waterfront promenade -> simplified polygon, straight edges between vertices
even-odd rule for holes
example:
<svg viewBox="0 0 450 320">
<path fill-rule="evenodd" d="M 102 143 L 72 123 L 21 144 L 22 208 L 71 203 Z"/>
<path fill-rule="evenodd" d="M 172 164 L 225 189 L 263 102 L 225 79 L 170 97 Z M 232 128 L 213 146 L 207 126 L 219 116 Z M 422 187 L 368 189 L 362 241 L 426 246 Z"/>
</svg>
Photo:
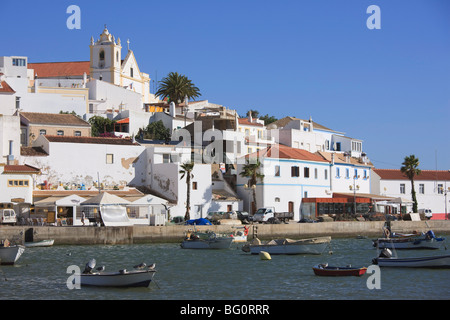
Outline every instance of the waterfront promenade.
<svg viewBox="0 0 450 320">
<path fill-rule="evenodd" d="M 66 227 L 58 226 L 0 226 L 0 239 L 7 239 L 22 242 L 31 240 L 36 241 L 48 239 L 55 239 L 55 245 L 123 244 L 178 242 L 182 240 L 186 231 L 195 227 L 184 225 L 150 226 L 137 225 L 129 227 L 93 227 L 71 226 Z M 293 222 L 286 224 L 261 224 L 249 225 L 249 239 L 253 238 L 255 232 L 260 239 L 268 239 L 282 237 L 297 239 L 319 236 L 344 237 L 354 237 L 359 236 L 376 237 L 381 236 L 384 221 L 342 221 L 338 222 L 304 223 Z M 430 221 L 391 221 L 391 229 L 395 232 L 409 233 L 415 231 L 423 231 L 432 230 L 437 234 L 450 234 L 450 220 L 434 220 Z M 209 230 L 220 233 L 234 232 L 239 225 L 211 225 L 207 226 L 196 226 L 196 229 L 202 231 Z"/>
</svg>

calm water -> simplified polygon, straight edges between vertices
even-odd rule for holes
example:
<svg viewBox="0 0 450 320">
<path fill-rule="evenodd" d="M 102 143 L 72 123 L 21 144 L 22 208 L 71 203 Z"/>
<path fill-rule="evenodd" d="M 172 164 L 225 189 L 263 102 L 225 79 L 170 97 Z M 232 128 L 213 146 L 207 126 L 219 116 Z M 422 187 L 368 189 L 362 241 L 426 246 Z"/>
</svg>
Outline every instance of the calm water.
<svg viewBox="0 0 450 320">
<path fill-rule="evenodd" d="M 369 266 L 376 253 L 370 239 L 337 238 L 332 240 L 332 254 L 295 256 L 273 256 L 271 261 L 263 261 L 256 255 L 250 255 L 240 250 L 240 245 L 227 250 L 193 250 L 181 249 L 178 244 L 99 245 L 93 246 L 56 246 L 45 248 L 27 248 L 15 266 L 0 266 L 0 299 L 65 299 L 90 300 L 94 299 L 117 300 L 121 299 L 144 300 L 277 300 L 311 299 L 318 300 L 343 299 L 450 299 L 450 269 L 381 269 L 381 289 L 369 290 L 366 284 L 369 274 L 359 277 L 316 277 L 311 269 L 315 264 L 327 262 L 331 265 Z M 92 258 L 96 258 L 97 266 L 106 265 L 106 270 L 113 271 L 124 268 L 131 269 L 133 265 L 143 261 L 148 264 L 156 262 L 158 271 L 155 277 L 157 284 L 153 283 L 147 288 L 114 289 L 108 288 L 82 288 L 78 290 L 69 290 L 66 285 L 66 281 L 70 274 L 66 273 L 68 265 L 78 265 L 83 271 L 84 265 Z M 443 249 L 438 251 L 400 251 L 399 255 L 428 255 L 450 253 Z"/>
</svg>

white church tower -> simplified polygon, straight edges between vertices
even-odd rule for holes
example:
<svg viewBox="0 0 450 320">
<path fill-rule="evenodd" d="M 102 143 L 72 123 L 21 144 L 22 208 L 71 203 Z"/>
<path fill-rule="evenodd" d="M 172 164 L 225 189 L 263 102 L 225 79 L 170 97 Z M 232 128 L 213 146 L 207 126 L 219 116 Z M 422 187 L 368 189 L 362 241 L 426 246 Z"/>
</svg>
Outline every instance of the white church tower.
<svg viewBox="0 0 450 320">
<path fill-rule="evenodd" d="M 90 77 L 96 79 L 105 81 L 117 85 L 121 85 L 121 46 L 120 37 L 116 43 L 114 37 L 111 35 L 105 25 L 103 32 L 95 43 L 93 38 L 91 38 L 90 51 Z"/>
</svg>

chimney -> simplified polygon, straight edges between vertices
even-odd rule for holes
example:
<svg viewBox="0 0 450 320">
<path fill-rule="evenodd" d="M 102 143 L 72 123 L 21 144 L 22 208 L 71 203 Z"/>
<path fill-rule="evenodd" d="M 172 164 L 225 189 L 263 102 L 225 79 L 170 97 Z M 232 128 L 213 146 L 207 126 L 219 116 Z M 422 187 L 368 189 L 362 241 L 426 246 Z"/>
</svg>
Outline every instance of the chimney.
<svg viewBox="0 0 450 320">
<path fill-rule="evenodd" d="M 252 111 L 249 111 L 248 115 L 248 119 L 251 124 L 253 122 L 252 119 L 253 121 L 252 116 Z"/>
</svg>

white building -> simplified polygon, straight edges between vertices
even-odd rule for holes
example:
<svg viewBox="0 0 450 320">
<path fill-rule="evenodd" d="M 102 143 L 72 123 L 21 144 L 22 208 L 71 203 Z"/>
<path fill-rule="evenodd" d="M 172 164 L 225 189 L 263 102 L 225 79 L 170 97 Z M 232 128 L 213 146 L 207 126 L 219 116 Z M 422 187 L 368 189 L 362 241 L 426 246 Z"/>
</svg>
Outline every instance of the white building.
<svg viewBox="0 0 450 320">
<path fill-rule="evenodd" d="M 313 153 L 318 151 L 333 152 L 343 152 L 347 153 L 352 157 L 358 158 L 362 156 L 362 140 L 353 138 L 346 137 L 343 132 L 339 132 L 328 128 L 315 122 L 311 119 L 305 120 L 293 117 L 286 117 L 268 125 L 269 136 L 275 138 L 276 142 L 295 148 L 303 149 Z"/>
<path fill-rule="evenodd" d="M 21 156 L 21 163 L 42 169 L 42 174 L 37 180 L 37 184 L 50 188 L 70 189 L 83 186 L 87 189 L 95 186 L 116 187 L 121 188 L 134 183 L 139 175 L 135 172 L 141 170 L 145 164 L 141 164 L 140 156 L 145 148 L 128 139 L 89 137 L 49 136 L 40 135 L 33 143 L 33 147 L 43 149 L 48 156 L 37 156 L 33 155 Z"/>
<path fill-rule="evenodd" d="M 422 170 L 420 174 L 415 176 L 414 181 L 414 185 L 419 213 L 424 209 L 431 209 L 433 215 L 433 219 L 445 219 L 446 215 L 450 210 L 450 171 L 430 170 Z M 411 200 L 411 181 L 398 169 L 373 169 L 372 184 L 372 192 L 380 195 Z"/>
</svg>

